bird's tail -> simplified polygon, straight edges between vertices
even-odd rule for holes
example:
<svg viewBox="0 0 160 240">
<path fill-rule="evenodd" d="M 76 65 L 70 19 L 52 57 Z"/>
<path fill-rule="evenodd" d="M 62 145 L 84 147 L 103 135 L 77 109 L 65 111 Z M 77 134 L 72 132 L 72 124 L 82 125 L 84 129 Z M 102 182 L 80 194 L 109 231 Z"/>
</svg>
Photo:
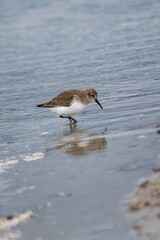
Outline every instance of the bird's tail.
<svg viewBox="0 0 160 240">
<path fill-rule="evenodd" d="M 39 104 L 37 105 L 35 106 L 37 107 L 43 107 L 43 104 Z"/>
<path fill-rule="evenodd" d="M 45 103 L 43 104 L 39 104 L 35 106 L 37 107 L 51 107 L 51 106 Z"/>
</svg>

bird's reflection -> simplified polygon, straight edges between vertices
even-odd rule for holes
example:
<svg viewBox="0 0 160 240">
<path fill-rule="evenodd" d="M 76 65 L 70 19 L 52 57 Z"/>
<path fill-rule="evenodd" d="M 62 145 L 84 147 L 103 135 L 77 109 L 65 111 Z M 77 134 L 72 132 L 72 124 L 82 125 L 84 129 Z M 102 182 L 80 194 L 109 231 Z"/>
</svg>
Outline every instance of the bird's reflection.
<svg viewBox="0 0 160 240">
<path fill-rule="evenodd" d="M 107 147 L 107 143 L 105 137 L 101 137 L 97 135 L 99 134 L 91 134 L 86 130 L 80 130 L 76 128 L 76 125 L 72 125 L 74 124 L 70 125 L 70 131 L 65 132 L 64 134 L 56 139 L 57 143 L 57 145 L 54 149 L 60 150 L 61 149 L 65 151 L 68 154 L 75 155 L 73 156 L 87 155 L 93 152 L 94 151 L 98 152 L 105 151 L 105 150 Z M 52 149 L 49 150 L 53 150 L 53 147 Z"/>
</svg>

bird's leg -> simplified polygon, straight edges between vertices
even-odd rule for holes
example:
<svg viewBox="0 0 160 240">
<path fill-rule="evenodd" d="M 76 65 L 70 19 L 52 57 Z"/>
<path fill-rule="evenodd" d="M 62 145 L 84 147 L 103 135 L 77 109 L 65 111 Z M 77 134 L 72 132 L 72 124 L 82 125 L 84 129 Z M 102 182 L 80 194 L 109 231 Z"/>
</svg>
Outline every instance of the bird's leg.
<svg viewBox="0 0 160 240">
<path fill-rule="evenodd" d="M 74 121 L 72 122 L 77 123 L 77 121 L 73 118 L 69 116 L 70 117 L 68 117 L 71 122 Z"/>
<path fill-rule="evenodd" d="M 75 124 L 76 123 L 78 122 L 73 118 L 69 116 L 67 117 L 63 117 L 65 116 L 60 115 L 61 118 L 68 118 L 72 124 L 72 120 Z"/>
<path fill-rule="evenodd" d="M 70 117 L 65 117 L 61 115 L 60 114 L 60 118 L 68 118 L 72 124 L 72 119 L 71 121 Z"/>
<path fill-rule="evenodd" d="M 71 117 L 67 117 L 70 121 L 72 124 L 72 120 Z"/>
</svg>

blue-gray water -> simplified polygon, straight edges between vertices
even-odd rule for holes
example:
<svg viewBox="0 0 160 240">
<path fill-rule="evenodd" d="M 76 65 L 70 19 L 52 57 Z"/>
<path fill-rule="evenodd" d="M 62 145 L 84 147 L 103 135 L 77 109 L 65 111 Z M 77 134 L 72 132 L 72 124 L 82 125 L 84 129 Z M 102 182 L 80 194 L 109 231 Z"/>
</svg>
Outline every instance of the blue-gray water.
<svg viewBox="0 0 160 240">
<path fill-rule="evenodd" d="M 151 124 L 160 124 L 160 1 L 138 0 L 132 1 L 118 0 L 114 1 L 110 0 L 95 1 L 95 0 L 42 1 L 0 0 L 0 97 L 0 148 L 1 152 L 0 163 L 0 217 L 15 213 L 20 213 L 31 209 L 34 213 L 34 219 L 20 227 L 21 239 L 28 240 L 51 239 L 80 240 L 133 240 L 136 236 L 131 233 L 131 228 L 134 220 L 124 213 L 123 202 L 128 194 L 132 193 L 141 178 L 145 178 L 151 174 L 154 167 L 159 166 L 160 156 L 160 138 Z M 83 89 L 87 87 L 94 87 L 98 92 L 98 98 L 105 110 L 101 110 L 97 104 L 90 105 L 81 114 L 74 116 L 78 121 L 77 127 L 70 130 L 67 119 L 62 119 L 45 109 L 36 108 L 35 105 L 50 100 L 62 91 L 70 88 Z M 41 158 L 33 161 L 24 160 L 32 160 L 37 152 Z"/>
</svg>

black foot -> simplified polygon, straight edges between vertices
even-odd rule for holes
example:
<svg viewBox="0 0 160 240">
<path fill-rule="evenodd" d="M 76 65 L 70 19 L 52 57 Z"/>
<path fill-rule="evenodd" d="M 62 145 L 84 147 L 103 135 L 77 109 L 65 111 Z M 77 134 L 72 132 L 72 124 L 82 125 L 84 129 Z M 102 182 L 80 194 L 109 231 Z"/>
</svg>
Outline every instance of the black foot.
<svg viewBox="0 0 160 240">
<path fill-rule="evenodd" d="M 74 131 L 75 128 L 76 130 L 76 123 L 72 122 L 74 123 L 70 123 L 68 124 L 70 128 L 70 132 Z"/>
</svg>

